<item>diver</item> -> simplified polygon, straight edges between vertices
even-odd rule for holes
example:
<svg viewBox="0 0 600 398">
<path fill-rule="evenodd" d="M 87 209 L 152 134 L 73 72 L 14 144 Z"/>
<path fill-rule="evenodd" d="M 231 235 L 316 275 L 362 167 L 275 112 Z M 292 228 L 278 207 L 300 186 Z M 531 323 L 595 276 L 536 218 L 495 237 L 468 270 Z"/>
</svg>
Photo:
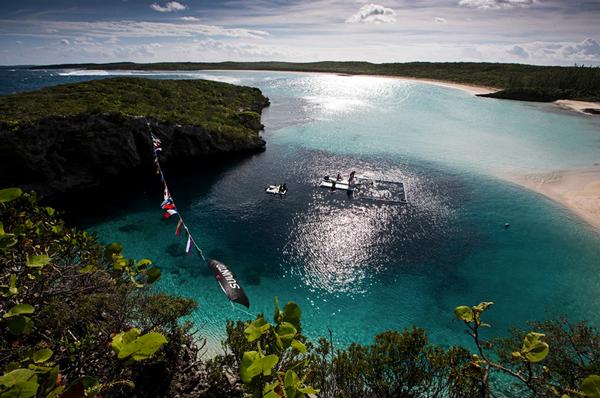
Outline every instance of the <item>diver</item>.
<svg viewBox="0 0 600 398">
<path fill-rule="evenodd" d="M 286 193 L 287 191 L 287 187 L 285 182 L 284 184 L 279 186 L 279 193 Z"/>
</svg>

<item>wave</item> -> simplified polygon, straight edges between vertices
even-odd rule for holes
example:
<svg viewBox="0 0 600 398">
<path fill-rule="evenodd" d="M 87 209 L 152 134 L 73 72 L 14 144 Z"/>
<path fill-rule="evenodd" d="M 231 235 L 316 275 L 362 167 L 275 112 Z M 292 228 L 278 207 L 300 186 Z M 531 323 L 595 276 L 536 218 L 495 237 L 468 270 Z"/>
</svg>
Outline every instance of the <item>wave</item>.
<svg viewBox="0 0 600 398">
<path fill-rule="evenodd" d="M 70 70 L 68 71 L 59 72 L 58 75 L 63 76 L 158 76 L 183 78 L 182 77 L 188 78 L 212 80 L 235 84 L 240 82 L 239 78 L 232 77 L 228 76 L 208 74 L 204 72 L 185 71 L 149 71 L 133 70 L 129 71 L 119 70 Z"/>
</svg>

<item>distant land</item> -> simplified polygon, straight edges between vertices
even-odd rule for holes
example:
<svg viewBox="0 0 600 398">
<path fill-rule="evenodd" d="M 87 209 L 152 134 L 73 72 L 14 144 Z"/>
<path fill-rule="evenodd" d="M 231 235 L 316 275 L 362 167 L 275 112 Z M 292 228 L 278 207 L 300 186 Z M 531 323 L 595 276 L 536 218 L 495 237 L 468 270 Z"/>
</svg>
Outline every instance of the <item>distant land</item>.
<svg viewBox="0 0 600 398">
<path fill-rule="evenodd" d="M 600 67 L 578 66 L 565 67 L 561 66 L 541 66 L 521 64 L 457 62 L 441 63 L 420 62 L 404 63 L 387 63 L 377 64 L 366 62 L 344 62 L 325 61 L 306 63 L 274 62 L 231 62 L 209 63 L 185 62 L 137 63 L 130 62 L 65 64 L 35 66 L 31 69 L 73 69 L 134 70 L 246 70 L 317 72 L 405 77 L 438 80 L 466 84 L 493 87 L 501 90 L 484 96 L 497 98 L 530 101 L 550 102 L 562 99 L 595 102 L 600 101 Z"/>
<path fill-rule="evenodd" d="M 223 157 L 265 150 L 265 141 L 260 137 L 262 109 L 270 103 L 259 89 L 203 80 L 158 80 L 129 77 L 119 77 L 72 84 L 61 85 L 0 97 L 0 186 L 16 186 L 35 190 L 45 196 L 61 195 L 77 191 L 83 192 L 129 176 L 132 181 L 148 174 L 153 154 L 149 128 L 159 138 L 169 140 L 170 144 L 161 154 L 163 163 L 191 165 L 209 157 Z"/>
</svg>

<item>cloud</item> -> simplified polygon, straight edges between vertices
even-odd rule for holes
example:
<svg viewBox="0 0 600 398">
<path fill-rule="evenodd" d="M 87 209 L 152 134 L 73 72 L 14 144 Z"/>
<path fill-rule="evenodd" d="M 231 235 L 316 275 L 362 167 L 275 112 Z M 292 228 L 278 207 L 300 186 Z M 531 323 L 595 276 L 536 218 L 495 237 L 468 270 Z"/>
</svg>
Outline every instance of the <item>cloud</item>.
<svg viewBox="0 0 600 398">
<path fill-rule="evenodd" d="M 136 21 L 127 21 L 120 21 L 78 22 L 64 21 L 31 21 L 33 30 L 40 28 L 45 31 L 52 30 L 57 31 L 51 36 L 59 36 L 80 35 L 84 34 L 90 37 L 117 40 L 121 38 L 139 38 L 215 36 L 260 39 L 270 35 L 266 31 L 236 28 L 227 28 L 220 26 L 191 23 L 171 23 Z M 20 25 L 23 26 L 24 22 L 20 20 Z"/>
<path fill-rule="evenodd" d="M 396 15 L 395 11 L 391 8 L 387 8 L 383 6 L 371 3 L 363 6 L 359 10 L 359 11 L 347 19 L 346 18 L 346 23 L 364 23 L 369 24 L 392 23 L 396 21 L 395 17 Z"/>
<path fill-rule="evenodd" d="M 447 20 L 445 18 L 439 17 L 435 17 L 434 20 L 435 23 L 439 24 L 443 24 L 447 23 Z"/>
<path fill-rule="evenodd" d="M 473 8 L 498 10 L 502 9 L 523 8 L 529 7 L 536 3 L 539 0 L 460 0 L 458 5 Z"/>
<path fill-rule="evenodd" d="M 219 53 L 219 56 L 240 57 L 245 57 L 249 56 L 257 59 L 279 57 L 288 55 L 278 49 L 273 47 L 240 42 L 228 42 L 211 39 L 207 39 L 197 42 L 197 49 L 201 50 L 201 52 L 212 51 Z"/>
<path fill-rule="evenodd" d="M 67 46 L 71 44 L 69 40 L 65 39 L 61 39 L 60 42 L 61 44 L 66 45 L 67 45 Z"/>
<path fill-rule="evenodd" d="M 577 62 L 583 62 L 600 63 L 600 43 L 592 38 L 587 38 L 579 42 L 562 42 L 558 43 L 552 42 L 539 42 L 523 43 L 507 48 L 505 52 L 520 59 L 529 59 L 535 62 L 540 63 L 561 64 Z"/>
<path fill-rule="evenodd" d="M 595 39 L 588 38 L 579 43 L 571 44 L 567 45 L 562 48 L 562 54 L 567 58 L 573 59 L 588 60 L 600 60 L 600 45 Z"/>
<path fill-rule="evenodd" d="M 525 59 L 529 58 L 529 54 L 523 47 L 516 45 L 511 48 L 513 49 L 508 50 L 508 53 L 516 56 L 520 58 Z"/>
<path fill-rule="evenodd" d="M 188 6 L 183 4 L 176 1 L 169 1 L 163 6 L 159 5 L 161 4 L 155 3 L 151 4 L 150 7 L 151 8 L 156 11 L 161 12 L 175 12 L 184 10 L 188 8 Z"/>
<path fill-rule="evenodd" d="M 185 17 L 181 17 L 178 19 L 185 21 L 199 21 L 199 19 L 195 17 L 189 16 L 183 16 Z"/>
</svg>

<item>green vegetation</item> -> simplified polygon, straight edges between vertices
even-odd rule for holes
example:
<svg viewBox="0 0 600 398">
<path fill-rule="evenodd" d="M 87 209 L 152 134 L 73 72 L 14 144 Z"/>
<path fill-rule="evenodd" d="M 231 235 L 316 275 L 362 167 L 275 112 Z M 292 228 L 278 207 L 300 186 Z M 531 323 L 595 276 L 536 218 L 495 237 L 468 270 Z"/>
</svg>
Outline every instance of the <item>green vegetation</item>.
<svg viewBox="0 0 600 398">
<path fill-rule="evenodd" d="M 98 394 L 105 396 L 155 396 L 155 391 L 166 392 L 177 375 L 176 368 L 190 365 L 182 359 L 193 344 L 189 332 L 190 324 L 178 324 L 178 318 L 189 314 L 195 307 L 193 300 L 151 293 L 147 286 L 160 277 L 160 270 L 148 260 L 135 261 L 121 256 L 122 246 L 115 244 L 102 247 L 93 236 L 65 226 L 52 208 L 39 206 L 34 195 L 13 188 L 0 191 L 0 362 L 3 374 L 0 378 L 0 397 L 92 397 Z"/>
<path fill-rule="evenodd" d="M 142 116 L 166 122 L 201 126 L 210 131 L 236 137 L 254 136 L 261 127 L 259 113 L 268 101 L 257 88 L 242 87 L 224 83 L 200 80 L 158 80 L 139 78 L 111 78 L 79 83 L 55 86 L 34 91 L 0 97 L 0 120 L 15 129 L 24 124 L 46 118 L 72 116 L 89 113 L 107 113 L 124 115 L 129 117 Z"/>
<path fill-rule="evenodd" d="M 574 324 L 563 319 L 530 324 L 531 330 L 513 330 L 507 339 L 484 340 L 486 324 L 482 318 L 494 303 L 483 302 L 475 306 L 459 306 L 453 311 L 473 340 L 473 353 L 464 347 L 439 347 L 428 342 L 426 330 L 414 327 L 401 331 L 387 331 L 377 335 L 370 345 L 353 344 L 345 348 L 334 348 L 332 334 L 313 343 L 302 334 L 301 309 L 291 301 L 281 308 L 277 299 L 272 323 L 261 314 L 251 321 L 229 321 L 222 354 L 207 360 L 198 356 L 200 340 L 193 338 L 190 323 L 180 321 L 196 307 L 193 300 L 153 292 L 151 286 L 160 276 L 160 269 L 146 259 L 136 261 L 124 257 L 120 244 L 100 245 L 95 236 L 67 227 L 53 208 L 40 206 L 34 195 L 11 188 L 0 190 L 0 398 L 65 397 L 230 397 L 303 398 L 311 396 L 347 398 L 359 397 L 454 398 L 490 397 L 499 395 L 525 397 L 600 398 L 600 333 L 583 322 Z"/>
<path fill-rule="evenodd" d="M 424 62 L 375 64 L 367 62 L 340 62 L 326 61 L 309 63 L 267 62 L 177 63 L 162 63 L 140 64 L 132 63 L 88 64 L 68 64 L 34 67 L 35 69 L 64 68 L 116 70 L 211 70 L 221 69 L 230 70 L 262 70 L 328 72 L 350 74 L 366 74 L 434 79 L 467 84 L 480 85 L 502 89 L 514 89 L 501 98 L 522 99 L 520 90 L 525 89 L 529 92 L 527 100 L 551 101 L 558 99 L 573 99 L 589 101 L 600 101 L 600 68 L 580 66 L 565 67 L 555 66 L 541 66 L 518 64 L 458 62 L 454 63 L 434 63 Z M 541 92 L 533 97 L 530 92 Z"/>
</svg>

